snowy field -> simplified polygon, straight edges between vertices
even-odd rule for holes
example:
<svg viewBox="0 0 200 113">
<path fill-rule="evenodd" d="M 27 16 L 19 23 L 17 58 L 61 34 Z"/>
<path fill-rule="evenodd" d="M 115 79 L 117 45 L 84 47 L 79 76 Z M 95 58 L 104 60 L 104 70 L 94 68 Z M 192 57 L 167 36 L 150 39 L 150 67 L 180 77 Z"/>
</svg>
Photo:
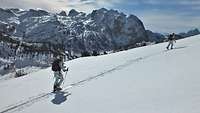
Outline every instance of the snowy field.
<svg viewBox="0 0 200 113">
<path fill-rule="evenodd" d="M 134 49 L 117 53 L 101 56 L 80 58 L 67 62 L 64 64 L 70 68 L 63 86 L 65 91 L 55 94 L 51 93 L 53 84 L 53 74 L 50 68 L 39 71 L 19 78 L 2 81 L 0 83 L 0 87 L 1 91 L 0 96 L 0 113 L 9 113 L 13 112 L 20 113 L 200 113 L 200 71 L 199 67 L 200 61 L 200 35 L 177 41 L 175 45 L 175 49 L 166 51 L 166 47 L 167 43 L 158 44 Z"/>
</svg>

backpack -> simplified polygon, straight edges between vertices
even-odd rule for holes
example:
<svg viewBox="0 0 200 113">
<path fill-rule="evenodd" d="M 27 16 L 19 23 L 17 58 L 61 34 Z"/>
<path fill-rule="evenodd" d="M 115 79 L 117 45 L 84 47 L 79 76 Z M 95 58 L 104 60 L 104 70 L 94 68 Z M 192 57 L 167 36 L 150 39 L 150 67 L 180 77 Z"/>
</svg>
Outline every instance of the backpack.
<svg viewBox="0 0 200 113">
<path fill-rule="evenodd" d="M 173 40 L 173 35 L 170 34 L 168 40 Z"/>
<path fill-rule="evenodd" d="M 60 61 L 59 60 L 55 60 L 52 64 L 52 71 L 61 71 L 61 68 L 59 64 Z"/>
</svg>

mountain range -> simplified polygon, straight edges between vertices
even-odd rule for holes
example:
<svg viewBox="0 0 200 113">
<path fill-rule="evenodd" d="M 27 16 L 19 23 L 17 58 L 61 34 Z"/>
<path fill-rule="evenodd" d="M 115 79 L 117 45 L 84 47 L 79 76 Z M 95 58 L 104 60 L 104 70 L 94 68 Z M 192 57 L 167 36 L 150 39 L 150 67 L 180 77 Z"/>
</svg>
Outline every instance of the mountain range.
<svg viewBox="0 0 200 113">
<path fill-rule="evenodd" d="M 65 11 L 58 13 L 57 14 L 48 12 L 43 10 L 36 10 L 32 9 L 28 10 L 14 9 L 0 9 L 0 30 L 15 37 L 23 37 L 23 40 L 27 42 L 47 42 L 53 44 L 61 44 L 66 51 L 73 51 L 73 53 L 80 53 L 84 51 L 96 51 L 100 52 L 103 51 L 116 50 L 123 47 L 131 48 L 136 46 L 134 45 L 143 41 L 149 41 L 149 39 L 144 26 L 142 22 L 139 18 L 134 15 L 128 15 L 128 16 L 123 13 L 119 12 L 115 10 L 109 10 L 102 8 L 98 10 L 94 10 L 88 14 L 81 12 L 79 12 L 73 9 L 67 14 Z"/>
</svg>

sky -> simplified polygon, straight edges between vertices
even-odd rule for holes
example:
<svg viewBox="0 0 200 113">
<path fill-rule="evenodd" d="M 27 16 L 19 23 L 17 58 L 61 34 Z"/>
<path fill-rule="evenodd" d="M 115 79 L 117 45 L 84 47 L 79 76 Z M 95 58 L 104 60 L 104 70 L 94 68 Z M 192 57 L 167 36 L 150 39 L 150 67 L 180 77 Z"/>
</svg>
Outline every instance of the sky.
<svg viewBox="0 0 200 113">
<path fill-rule="evenodd" d="M 155 32 L 164 33 L 169 33 L 176 32 L 174 33 L 186 32 L 189 30 L 196 28 L 200 28 L 200 0 L 0 0 L 0 7 L 3 8 L 11 8 L 32 9 L 36 9 L 38 8 L 46 10 L 57 13 L 63 10 L 67 12 L 73 9 L 87 13 L 91 13 L 92 11 L 93 10 L 101 8 L 114 9 L 124 13 L 128 15 L 131 14 L 135 15 L 140 19 L 141 19 L 146 29 L 148 29 Z"/>
</svg>

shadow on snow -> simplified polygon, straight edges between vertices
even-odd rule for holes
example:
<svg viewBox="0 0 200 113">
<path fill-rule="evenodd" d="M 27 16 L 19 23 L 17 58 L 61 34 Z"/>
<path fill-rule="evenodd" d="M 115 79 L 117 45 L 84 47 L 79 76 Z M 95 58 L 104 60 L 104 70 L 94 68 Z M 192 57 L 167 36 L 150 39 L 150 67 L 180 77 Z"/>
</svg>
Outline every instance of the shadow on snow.
<svg viewBox="0 0 200 113">
<path fill-rule="evenodd" d="M 53 104 L 57 104 L 58 105 L 66 101 L 68 96 L 72 94 L 71 93 L 62 91 L 57 91 L 59 92 L 55 92 L 55 96 L 54 97 L 51 101 Z"/>
</svg>

